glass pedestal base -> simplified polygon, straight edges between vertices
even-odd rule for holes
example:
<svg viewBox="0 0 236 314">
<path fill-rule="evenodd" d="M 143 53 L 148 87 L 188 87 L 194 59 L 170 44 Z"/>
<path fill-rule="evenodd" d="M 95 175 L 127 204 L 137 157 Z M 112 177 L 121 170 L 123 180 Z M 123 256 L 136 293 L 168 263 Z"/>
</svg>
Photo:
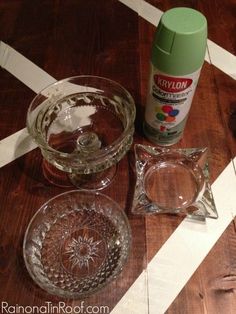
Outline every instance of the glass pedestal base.
<svg viewBox="0 0 236 314">
<path fill-rule="evenodd" d="M 110 184 L 113 180 L 117 172 L 118 165 L 117 164 L 103 171 L 95 173 L 87 174 L 79 174 L 75 173 L 69 174 L 69 177 L 71 181 L 74 186 L 80 189 L 87 190 L 95 191 L 97 190 L 101 190 L 105 188 L 110 185 Z"/>
<path fill-rule="evenodd" d="M 87 174 L 79 174 L 75 173 L 69 174 L 58 169 L 45 160 L 43 160 L 42 169 L 43 167 L 43 173 L 48 182 L 59 187 L 71 187 L 76 186 L 78 189 L 95 191 L 105 189 L 113 180 L 117 172 L 118 164 L 115 165 L 103 171 L 95 173 Z"/>
</svg>

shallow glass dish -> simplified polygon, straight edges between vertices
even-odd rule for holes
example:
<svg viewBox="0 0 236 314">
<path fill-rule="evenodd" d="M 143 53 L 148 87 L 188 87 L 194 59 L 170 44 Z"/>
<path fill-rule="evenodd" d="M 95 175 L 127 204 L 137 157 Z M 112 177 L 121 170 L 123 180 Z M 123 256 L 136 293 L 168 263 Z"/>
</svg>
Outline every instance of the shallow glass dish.
<svg viewBox="0 0 236 314">
<path fill-rule="evenodd" d="M 62 186 L 67 185 L 66 180 L 64 184 L 59 172 L 63 178 L 63 172 L 77 188 L 92 190 L 99 190 L 109 185 L 116 173 L 116 168 L 117 164 L 130 148 L 133 140 L 135 112 L 135 106 L 133 98 L 126 89 L 116 82 L 105 78 L 93 76 L 76 76 L 59 81 L 47 87 L 34 98 L 29 107 L 27 115 L 27 128 L 29 133 L 40 148 L 44 158 L 43 171 L 46 178 L 51 182 Z"/>
<path fill-rule="evenodd" d="M 38 210 L 31 220 L 25 234 L 23 246 L 23 253 L 26 266 L 33 280 L 43 289 L 49 293 L 68 298 L 77 298 L 88 295 L 97 291 L 111 281 L 115 279 L 122 270 L 128 258 L 131 245 L 131 234 L 129 224 L 125 214 L 116 202 L 101 193 L 77 190 L 61 194 L 51 199 Z"/>
<path fill-rule="evenodd" d="M 205 220 L 206 217 L 217 218 L 218 216 L 209 182 L 209 173 L 207 156 L 208 152 L 207 148 L 175 149 L 154 147 L 135 144 L 136 173 L 137 177 L 132 209 L 133 214 L 141 214 L 162 213 L 183 214 L 198 220 Z"/>
</svg>

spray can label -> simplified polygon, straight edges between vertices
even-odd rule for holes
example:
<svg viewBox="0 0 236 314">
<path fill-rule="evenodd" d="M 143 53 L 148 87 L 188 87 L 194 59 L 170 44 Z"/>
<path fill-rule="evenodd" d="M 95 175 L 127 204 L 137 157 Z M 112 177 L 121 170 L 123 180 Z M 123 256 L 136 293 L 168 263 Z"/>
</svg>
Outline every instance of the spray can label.
<svg viewBox="0 0 236 314">
<path fill-rule="evenodd" d="M 147 103 L 145 115 L 146 127 L 146 131 L 147 135 L 157 142 L 169 144 L 176 143 L 181 136 L 185 125 L 192 101 L 197 84 L 201 69 L 191 74 L 184 76 L 172 76 L 161 72 L 153 66 L 151 66 L 151 74 L 147 99 Z"/>
</svg>

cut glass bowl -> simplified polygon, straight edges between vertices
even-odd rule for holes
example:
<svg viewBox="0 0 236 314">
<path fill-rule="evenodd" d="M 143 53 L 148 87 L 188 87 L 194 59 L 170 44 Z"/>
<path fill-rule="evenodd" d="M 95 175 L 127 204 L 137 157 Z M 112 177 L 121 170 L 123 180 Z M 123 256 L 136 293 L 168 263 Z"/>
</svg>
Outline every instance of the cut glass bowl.
<svg viewBox="0 0 236 314">
<path fill-rule="evenodd" d="M 131 243 L 131 234 L 129 224 L 125 214 L 118 205 L 110 198 L 98 192 L 93 192 L 76 190 L 61 194 L 53 198 L 43 205 L 36 213 L 31 220 L 25 234 L 23 248 L 23 253 L 26 266 L 33 280 L 43 289 L 49 293 L 68 298 L 78 298 L 96 292 L 116 277 L 122 270 L 126 262 L 129 255 Z"/>
</svg>

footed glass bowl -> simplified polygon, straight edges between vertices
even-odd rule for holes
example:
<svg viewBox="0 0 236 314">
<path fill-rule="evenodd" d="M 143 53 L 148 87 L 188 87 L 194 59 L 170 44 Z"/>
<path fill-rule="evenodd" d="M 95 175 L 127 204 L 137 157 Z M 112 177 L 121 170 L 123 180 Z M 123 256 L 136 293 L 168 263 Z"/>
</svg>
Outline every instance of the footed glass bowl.
<svg viewBox="0 0 236 314">
<path fill-rule="evenodd" d="M 92 190 L 100 190 L 107 186 L 112 180 L 116 173 L 116 165 L 129 149 L 133 140 L 135 112 L 135 105 L 133 99 L 127 90 L 117 83 L 106 78 L 91 76 L 78 76 L 59 81 L 49 86 L 39 93 L 32 101 L 28 110 L 27 119 L 27 127 L 28 131 L 40 148 L 45 161 L 43 169 L 45 175 L 48 180 L 53 183 L 64 186 L 59 174 L 64 174 L 69 175 L 70 180 L 77 188 Z"/>
<path fill-rule="evenodd" d="M 131 234 L 129 224 L 126 216 L 117 203 L 108 197 L 98 192 L 93 192 L 76 190 L 61 194 L 50 200 L 41 207 L 36 213 L 31 220 L 25 234 L 23 246 L 23 253 L 26 266 L 33 280 L 43 289 L 49 293 L 68 298 L 78 298 L 96 292 L 116 277 L 122 270 L 126 262 L 129 255 L 131 243 Z"/>
</svg>

